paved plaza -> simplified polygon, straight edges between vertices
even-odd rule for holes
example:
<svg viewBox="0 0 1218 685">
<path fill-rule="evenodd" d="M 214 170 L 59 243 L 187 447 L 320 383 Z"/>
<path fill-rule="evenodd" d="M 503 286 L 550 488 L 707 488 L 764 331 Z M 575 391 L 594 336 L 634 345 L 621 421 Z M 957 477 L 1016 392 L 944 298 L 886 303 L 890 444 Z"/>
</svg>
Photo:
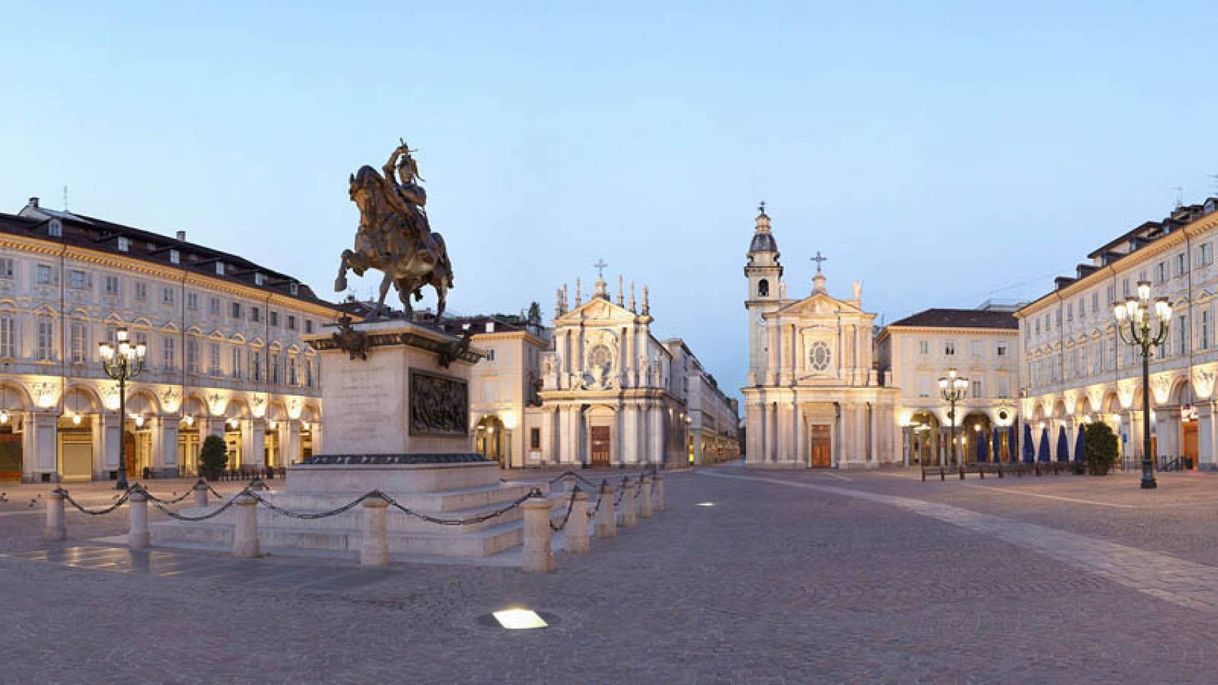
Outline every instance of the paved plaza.
<svg viewBox="0 0 1218 685">
<path fill-rule="evenodd" d="M 28 505 L 47 486 L 10 486 L 0 509 L 0 573 L 6 638 L 0 644 L 4 682 L 121 683 L 446 683 L 1171 682 L 1213 682 L 1218 663 L 1211 637 L 1218 628 L 1218 476 L 1165 473 L 1156 492 L 1139 491 L 1136 476 L 994 478 L 921 482 L 913 471 L 757 472 L 732 465 L 669 475 L 668 510 L 577 557 L 559 553 L 556 573 L 532 576 L 513 568 L 403 564 L 368 571 L 346 561 L 271 557 L 244 561 L 204 552 L 159 549 L 136 554 L 97 539 L 123 533 L 126 516 L 68 514 L 69 539 L 61 544 L 42 541 L 42 501 Z M 519 604 L 557 619 L 548 629 L 510 632 L 482 624 L 480 615 Z M 102 506 L 114 494 L 95 483 L 72 490 L 91 506 Z M 153 481 L 153 493 L 183 492 L 185 481 Z M 220 483 L 221 492 L 234 492 L 240 485 Z"/>
</svg>

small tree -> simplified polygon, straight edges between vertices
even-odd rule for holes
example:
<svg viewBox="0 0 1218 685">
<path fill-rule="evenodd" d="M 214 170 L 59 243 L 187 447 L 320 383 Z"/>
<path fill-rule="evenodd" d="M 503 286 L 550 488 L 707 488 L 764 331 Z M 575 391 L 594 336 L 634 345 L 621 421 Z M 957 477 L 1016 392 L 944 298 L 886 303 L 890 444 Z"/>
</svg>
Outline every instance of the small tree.
<svg viewBox="0 0 1218 685">
<path fill-rule="evenodd" d="M 1084 456 L 1092 475 L 1105 475 L 1111 469 L 1117 458 L 1117 438 L 1109 426 L 1102 422 L 1094 422 L 1085 426 L 1084 441 Z"/>
<path fill-rule="evenodd" d="M 215 474 L 225 469 L 227 462 L 226 445 L 223 438 L 217 435 L 209 435 L 203 440 L 199 458 L 202 471 L 206 474 Z"/>
</svg>

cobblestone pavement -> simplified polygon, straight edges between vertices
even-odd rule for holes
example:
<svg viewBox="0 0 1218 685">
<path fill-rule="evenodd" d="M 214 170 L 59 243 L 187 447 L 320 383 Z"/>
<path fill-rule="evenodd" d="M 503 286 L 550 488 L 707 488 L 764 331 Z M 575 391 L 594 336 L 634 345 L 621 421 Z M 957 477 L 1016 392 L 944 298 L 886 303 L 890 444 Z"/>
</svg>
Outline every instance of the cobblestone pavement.
<svg viewBox="0 0 1218 685">
<path fill-rule="evenodd" d="M 512 568 L 416 565 L 364 570 L 348 562 L 275 558 L 244 560 L 178 550 L 131 553 L 95 540 L 125 531 L 126 515 L 68 515 L 69 541 L 43 543 L 41 505 L 27 506 L 44 486 L 9 489 L 9 502 L 0 502 L 0 682 L 148 683 L 482 683 L 1137 682 L 1214 682 L 1218 561 L 1213 541 L 1218 505 L 1218 475 L 1165 475 L 1154 493 L 1138 491 L 1136 477 L 1055 477 L 922 483 L 910 472 L 753 472 L 730 466 L 669 475 L 668 510 L 609 540 L 596 540 L 587 556 L 559 555 L 555 573 L 531 576 Z M 558 619 L 546 630 L 508 632 L 481 624 L 480 615 L 516 604 L 535 608 Z M 72 489 L 98 506 L 114 495 L 98 485 Z"/>
</svg>

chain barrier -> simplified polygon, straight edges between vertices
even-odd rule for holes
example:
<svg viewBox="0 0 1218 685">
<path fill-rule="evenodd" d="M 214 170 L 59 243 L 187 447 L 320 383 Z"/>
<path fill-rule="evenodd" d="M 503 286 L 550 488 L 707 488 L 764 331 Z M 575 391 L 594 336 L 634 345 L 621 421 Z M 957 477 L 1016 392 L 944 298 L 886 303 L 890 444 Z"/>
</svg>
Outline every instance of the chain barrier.
<svg viewBox="0 0 1218 685">
<path fill-rule="evenodd" d="M 604 498 L 605 491 L 609 484 L 607 479 L 603 479 L 599 487 L 597 500 L 595 504 L 588 512 L 588 518 L 594 518 L 598 511 Z"/>
<path fill-rule="evenodd" d="M 622 484 L 617 493 L 615 498 L 614 505 L 615 511 L 619 508 L 624 497 L 625 493 L 628 488 L 628 477 L 623 477 Z"/>
<path fill-rule="evenodd" d="M 143 493 L 149 501 L 156 503 L 167 505 L 178 504 L 193 494 L 193 487 L 188 489 L 185 493 L 178 497 L 170 500 L 165 500 L 155 496 L 144 489 Z"/>
<path fill-rule="evenodd" d="M 574 471 L 569 470 L 553 478 L 548 481 L 549 484 L 553 484 L 566 478 L 570 477 L 574 477 L 589 486 L 594 487 L 597 485 L 593 482 Z"/>
<path fill-rule="evenodd" d="M 581 491 L 577 488 L 573 488 L 571 492 L 566 513 L 559 525 L 555 526 L 552 520 L 548 520 L 549 525 L 554 532 L 558 532 L 564 529 L 568 522 L 571 516 L 576 495 Z"/>
<path fill-rule="evenodd" d="M 172 518 L 177 520 L 189 522 L 195 522 L 207 520 L 216 517 L 234 505 L 238 497 L 244 494 L 250 494 L 246 489 L 233 496 L 218 508 L 208 513 L 197 516 L 191 516 L 177 513 L 171 510 L 159 503 L 154 503 L 154 506 L 163 513 Z"/>
<path fill-rule="evenodd" d="M 391 506 L 408 515 L 430 523 L 456 526 L 477 524 L 503 515 L 516 508 L 531 497 L 543 497 L 540 489 L 534 488 L 528 493 L 518 498 L 507 505 L 499 509 L 463 519 L 443 519 L 416 512 L 402 505 L 386 494 L 380 493 L 381 497 Z"/>
<path fill-rule="evenodd" d="M 631 500 L 637 500 L 642 492 L 642 488 L 644 481 L 644 475 L 640 474 L 638 478 L 638 483 L 634 490 L 634 494 Z"/>
<path fill-rule="evenodd" d="M 367 499 L 379 497 L 384 499 L 385 495 L 379 491 L 371 491 L 361 496 L 349 503 L 331 510 L 321 512 L 307 513 L 295 512 L 279 506 L 270 501 L 251 489 L 248 488 L 242 492 L 249 495 L 272 511 L 291 518 L 302 520 L 312 520 L 331 517 L 347 512 Z"/>
<path fill-rule="evenodd" d="M 112 512 L 128 501 L 132 489 L 126 490 L 118 500 L 111 505 L 103 509 L 97 510 L 90 510 L 85 508 L 68 494 L 68 491 L 61 488 L 57 488 L 52 492 L 57 492 L 62 495 L 65 500 L 81 512 L 90 515 L 94 516 L 107 514 Z"/>
</svg>

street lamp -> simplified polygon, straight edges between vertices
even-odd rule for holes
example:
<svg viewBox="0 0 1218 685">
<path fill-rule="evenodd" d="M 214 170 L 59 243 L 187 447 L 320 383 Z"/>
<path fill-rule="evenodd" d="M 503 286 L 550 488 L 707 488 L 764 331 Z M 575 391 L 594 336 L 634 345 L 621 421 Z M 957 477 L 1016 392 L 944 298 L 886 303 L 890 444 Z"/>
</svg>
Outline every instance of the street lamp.
<svg viewBox="0 0 1218 685">
<path fill-rule="evenodd" d="M 964 398 L 968 387 L 968 379 L 958 376 L 957 371 L 953 368 L 949 370 L 948 376 L 939 378 L 939 386 L 943 400 L 949 404 L 949 415 L 951 430 L 951 457 L 952 463 L 957 463 L 956 448 L 956 404 Z"/>
<path fill-rule="evenodd" d="M 1151 458 L 1149 373 L 1149 362 L 1152 346 L 1161 344 L 1167 337 L 1173 308 L 1165 296 L 1151 300 L 1151 282 L 1140 280 L 1137 284 L 1137 296 L 1113 303 L 1113 313 L 1117 323 L 1117 330 L 1122 342 L 1139 347 L 1142 357 L 1143 431 L 1143 452 L 1141 489 L 1153 489 L 1157 487 L 1153 472 Z M 1152 336 L 1153 322 L 1158 321 L 1158 333 Z M 1129 326 L 1128 336 L 1121 326 L 1127 322 Z"/>
<path fill-rule="evenodd" d="M 142 342 L 131 344 L 127 328 L 118 328 L 114 334 L 114 342 L 104 341 L 99 343 L 99 353 L 102 366 L 107 376 L 119 382 L 120 452 L 116 489 L 125 491 L 128 487 L 126 467 L 125 442 L 123 438 L 123 423 L 125 419 L 125 387 L 127 380 L 134 378 L 142 371 L 146 352 L 146 345 Z"/>
</svg>

